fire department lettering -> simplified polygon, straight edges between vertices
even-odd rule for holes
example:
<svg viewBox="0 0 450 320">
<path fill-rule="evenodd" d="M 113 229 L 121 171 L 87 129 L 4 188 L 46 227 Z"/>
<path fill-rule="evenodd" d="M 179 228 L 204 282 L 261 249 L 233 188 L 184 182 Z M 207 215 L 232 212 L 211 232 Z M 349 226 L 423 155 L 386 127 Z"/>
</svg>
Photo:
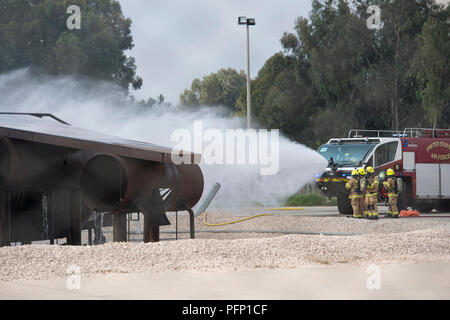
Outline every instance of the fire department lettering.
<svg viewBox="0 0 450 320">
<path fill-rule="evenodd" d="M 435 153 L 431 154 L 431 158 L 433 159 L 440 160 L 449 160 L 450 158 L 450 153 L 448 153 L 443 155 L 433 154 Z"/>
<path fill-rule="evenodd" d="M 427 146 L 426 151 L 429 152 L 434 149 L 437 148 L 445 148 L 449 150 L 450 150 L 450 144 L 443 141 L 436 141 Z M 439 160 L 449 160 L 450 158 L 450 151 L 449 153 L 443 154 L 432 153 L 431 155 L 430 155 L 432 159 Z"/>
<path fill-rule="evenodd" d="M 433 149 L 438 147 L 442 147 L 446 148 L 450 150 L 450 144 L 443 141 L 436 141 L 427 146 L 427 152 L 428 152 Z"/>
</svg>

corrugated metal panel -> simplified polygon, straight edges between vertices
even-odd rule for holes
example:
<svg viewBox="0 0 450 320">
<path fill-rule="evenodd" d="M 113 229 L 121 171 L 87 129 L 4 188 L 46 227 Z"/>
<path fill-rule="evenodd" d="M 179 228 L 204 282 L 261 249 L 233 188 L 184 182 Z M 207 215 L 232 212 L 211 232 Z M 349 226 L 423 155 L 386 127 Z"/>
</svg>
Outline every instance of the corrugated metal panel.
<svg viewBox="0 0 450 320">
<path fill-rule="evenodd" d="M 171 162 L 171 153 L 172 149 L 154 144 L 132 140 L 105 134 L 90 130 L 86 130 L 52 120 L 37 117 L 30 115 L 24 115 L 0 114 L 0 136 L 67 147 L 71 148 L 87 150 L 104 153 L 110 153 L 128 157 L 161 162 Z M 194 163 L 199 163 L 201 155 L 190 153 Z"/>
<path fill-rule="evenodd" d="M 450 164 L 441 164 L 441 192 L 443 197 L 450 197 Z"/>
<path fill-rule="evenodd" d="M 416 179 L 417 197 L 424 198 L 438 198 L 439 194 L 440 194 L 439 189 L 439 164 L 417 163 L 416 166 Z"/>
</svg>

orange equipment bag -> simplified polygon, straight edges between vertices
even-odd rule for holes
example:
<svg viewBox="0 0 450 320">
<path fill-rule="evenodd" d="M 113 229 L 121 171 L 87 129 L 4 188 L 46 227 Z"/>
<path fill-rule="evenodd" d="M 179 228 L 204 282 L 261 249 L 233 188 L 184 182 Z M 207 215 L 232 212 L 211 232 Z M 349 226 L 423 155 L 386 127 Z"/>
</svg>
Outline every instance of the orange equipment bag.
<svg viewBox="0 0 450 320">
<path fill-rule="evenodd" d="M 415 210 L 401 210 L 400 212 L 400 216 L 403 217 L 413 217 L 417 216 L 416 217 L 420 216 L 419 211 Z"/>
</svg>

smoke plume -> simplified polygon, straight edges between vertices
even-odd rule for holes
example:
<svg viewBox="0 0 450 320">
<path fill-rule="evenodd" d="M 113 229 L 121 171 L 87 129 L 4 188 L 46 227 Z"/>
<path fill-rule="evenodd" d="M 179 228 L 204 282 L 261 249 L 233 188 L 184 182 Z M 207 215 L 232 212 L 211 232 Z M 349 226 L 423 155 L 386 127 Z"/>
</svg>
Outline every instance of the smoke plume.
<svg viewBox="0 0 450 320">
<path fill-rule="evenodd" d="M 201 120 L 204 129 L 213 128 L 223 131 L 227 129 L 245 128 L 245 119 L 227 116 L 226 110 L 218 107 L 207 107 L 192 109 L 163 105 L 156 105 L 150 108 L 145 108 L 125 97 L 117 87 L 107 82 L 71 77 L 62 77 L 32 76 L 29 70 L 23 69 L 0 75 L 0 111 L 17 112 L 35 112 L 50 113 L 75 126 L 140 141 L 144 141 L 167 146 L 175 146 L 175 142 L 170 140 L 173 130 L 183 128 L 193 131 L 195 121 Z M 204 196 L 216 181 L 223 185 L 212 204 L 215 208 L 249 207 L 257 205 L 280 205 L 284 198 L 294 193 L 307 183 L 313 181 L 316 174 L 322 172 L 326 166 L 326 160 L 313 150 L 301 144 L 293 142 L 280 135 L 279 154 L 279 170 L 276 175 L 260 176 L 260 165 L 201 165 L 205 180 Z"/>
</svg>

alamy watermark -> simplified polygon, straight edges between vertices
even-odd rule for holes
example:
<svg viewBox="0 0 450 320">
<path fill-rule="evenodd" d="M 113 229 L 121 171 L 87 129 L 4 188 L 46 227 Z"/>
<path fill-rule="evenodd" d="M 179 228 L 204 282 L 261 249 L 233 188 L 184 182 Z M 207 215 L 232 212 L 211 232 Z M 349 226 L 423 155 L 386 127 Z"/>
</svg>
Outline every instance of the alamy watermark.
<svg viewBox="0 0 450 320">
<path fill-rule="evenodd" d="M 367 13 L 371 15 L 367 18 L 367 28 L 371 30 L 378 30 L 382 28 L 381 14 L 381 10 L 379 6 L 375 5 L 370 5 L 367 9 Z"/>
<path fill-rule="evenodd" d="M 69 290 L 75 290 L 73 289 L 79 290 L 81 287 L 81 269 L 79 266 L 75 265 L 70 265 L 66 270 L 66 275 L 67 273 L 68 277 L 66 280 L 66 285 Z"/>
<path fill-rule="evenodd" d="M 172 132 L 171 137 L 171 141 L 176 143 L 170 157 L 175 164 L 190 164 L 192 159 L 189 153 L 179 152 L 182 150 L 192 150 L 196 153 L 201 153 L 202 158 L 201 163 L 208 164 L 241 164 L 260 165 L 260 175 L 275 175 L 279 169 L 279 129 L 270 130 L 262 129 L 258 130 L 252 129 L 229 129 L 223 130 L 212 128 L 204 130 L 202 121 L 194 121 L 193 136 L 188 129 L 177 129 Z"/>
<path fill-rule="evenodd" d="M 81 28 L 81 11 L 79 6 L 75 5 L 71 5 L 67 8 L 66 13 L 71 15 L 66 19 L 66 25 L 69 30 L 73 30 L 75 29 L 80 30 Z"/>
<path fill-rule="evenodd" d="M 381 271 L 380 267 L 374 264 L 370 264 L 372 265 L 369 265 L 366 272 L 371 275 L 367 278 L 366 283 L 366 285 L 369 290 L 380 290 L 381 288 Z"/>
</svg>

